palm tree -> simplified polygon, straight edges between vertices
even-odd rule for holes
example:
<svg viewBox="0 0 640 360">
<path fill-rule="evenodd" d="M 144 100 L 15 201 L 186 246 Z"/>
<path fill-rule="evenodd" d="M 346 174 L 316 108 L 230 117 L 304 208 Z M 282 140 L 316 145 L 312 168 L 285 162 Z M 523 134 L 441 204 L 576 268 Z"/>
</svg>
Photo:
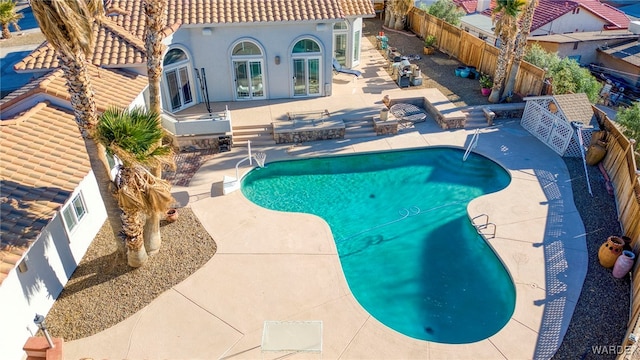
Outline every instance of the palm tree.
<svg viewBox="0 0 640 360">
<path fill-rule="evenodd" d="M 162 42 L 163 38 L 163 30 L 166 25 L 166 0 L 145 0 L 142 4 L 146 19 L 145 24 L 145 45 L 147 61 L 147 71 L 149 84 L 150 110 L 157 114 L 161 114 L 161 92 L 160 83 L 162 75 L 163 54 L 165 46 Z M 150 213 L 146 219 L 144 235 L 146 248 L 150 255 L 159 251 L 161 244 L 161 236 L 159 224 L 161 217 L 161 213 Z M 152 169 L 153 176 L 160 178 L 162 174 L 162 167 L 158 166 Z M 159 128 L 162 127 L 159 115 L 157 118 Z M 161 138 L 158 145 L 162 144 Z"/>
<path fill-rule="evenodd" d="M 0 3 L 0 25 L 2 28 L 2 38 L 7 39 L 11 38 L 11 34 L 9 29 L 9 25 L 13 25 L 16 31 L 19 31 L 18 21 L 23 18 L 23 14 L 17 13 L 16 10 L 16 3 L 12 0 L 2 0 Z"/>
<path fill-rule="evenodd" d="M 497 0 L 497 5 L 492 12 L 492 20 L 495 26 L 495 33 L 500 40 L 500 52 L 497 60 L 496 69 L 494 76 L 494 84 L 490 95 L 488 101 L 494 103 L 500 101 L 503 84 L 506 74 L 507 67 L 511 58 L 513 46 L 518 30 L 518 22 L 522 8 L 525 4 L 525 0 Z"/>
<path fill-rule="evenodd" d="M 397 30 L 402 30 L 404 27 L 404 19 L 409 12 L 413 5 L 413 0 L 391 0 L 391 13 L 392 15 L 388 26 L 393 28 Z"/>
<path fill-rule="evenodd" d="M 119 232 L 121 228 L 119 207 L 110 189 L 112 183 L 104 147 L 94 141 L 93 134 L 98 121 L 94 95 L 88 71 L 86 56 L 92 51 L 97 31 L 93 31 L 96 19 L 103 15 L 102 0 L 66 0 L 46 1 L 31 1 L 33 13 L 45 38 L 56 49 L 60 64 L 67 82 L 67 88 L 71 98 L 70 102 L 73 108 L 76 122 L 83 137 L 92 170 L 97 181 L 101 197 L 107 212 L 107 216 L 119 248 L 122 249 Z"/>
<path fill-rule="evenodd" d="M 148 111 L 141 107 L 125 110 L 111 107 L 102 114 L 96 130 L 96 140 L 105 146 L 109 154 L 114 156 L 121 161 L 115 183 L 116 195 L 119 205 L 123 212 L 122 217 L 123 228 L 126 239 L 128 264 L 133 267 L 140 267 L 147 261 L 147 253 L 144 241 L 144 227 L 145 219 L 151 214 L 164 213 L 175 200 L 171 195 L 169 183 L 153 175 L 148 169 L 172 163 L 172 151 L 170 147 L 161 145 L 160 141 L 164 135 L 164 131 L 157 124 L 159 113 Z"/>
<path fill-rule="evenodd" d="M 523 15 L 522 14 L 521 28 L 516 40 L 513 62 L 509 73 L 509 77 L 506 83 L 505 90 L 506 93 L 513 92 L 514 90 L 516 78 L 519 68 L 520 63 L 524 56 L 528 37 L 530 33 L 534 12 L 538 4 L 538 0 L 528 0 L 527 5 Z"/>
</svg>

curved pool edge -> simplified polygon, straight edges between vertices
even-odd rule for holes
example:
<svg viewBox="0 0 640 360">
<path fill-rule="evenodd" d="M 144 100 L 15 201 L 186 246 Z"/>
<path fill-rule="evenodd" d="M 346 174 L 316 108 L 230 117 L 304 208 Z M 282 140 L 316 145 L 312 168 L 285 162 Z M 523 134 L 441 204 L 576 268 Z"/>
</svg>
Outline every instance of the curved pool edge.
<svg viewBox="0 0 640 360">
<path fill-rule="evenodd" d="M 531 341 L 519 341 L 517 348 L 531 354 L 531 358 L 549 358 L 553 356 L 562 342 L 582 289 L 587 270 L 588 257 L 584 224 L 575 206 L 569 173 L 563 160 L 559 157 L 554 160 L 553 172 L 537 169 L 516 169 L 497 160 L 489 154 L 480 152 L 484 156 L 493 160 L 508 171 L 512 181 L 502 190 L 475 198 L 467 205 L 467 212 L 470 220 L 482 214 L 488 214 L 490 222 L 497 224 L 495 238 L 481 235 L 503 263 L 516 287 L 516 307 L 510 321 L 497 333 L 488 339 L 494 344 L 504 344 L 505 348 L 512 348 L 507 343 L 513 340 L 514 334 Z M 563 315 L 558 320 L 558 313 Z M 515 359 L 518 354 L 512 354 Z"/>
<path fill-rule="evenodd" d="M 216 291 L 224 291 L 234 300 L 227 303 L 216 302 L 215 311 L 234 327 L 226 331 L 236 334 L 242 329 L 242 340 L 227 342 L 223 351 L 233 353 L 249 349 L 248 344 L 259 344 L 262 321 L 275 319 L 324 320 L 324 358 L 370 358 L 383 356 L 410 359 L 441 358 L 493 359 L 506 357 L 512 359 L 532 358 L 541 353 L 537 347 L 549 347 L 554 354 L 563 338 L 552 333 L 543 340 L 542 324 L 551 329 L 561 328 L 566 329 L 571 317 L 569 310 L 545 319 L 545 291 L 538 288 L 531 290 L 517 283 L 516 313 L 503 329 L 488 339 L 471 344 L 453 345 L 441 344 L 412 339 L 395 332 L 368 316 L 349 292 L 337 255 L 321 254 L 279 254 L 278 245 L 273 247 L 273 254 L 256 254 L 253 245 L 248 241 L 238 244 L 236 237 L 238 231 L 253 227 L 252 234 L 259 233 L 264 242 L 278 244 L 280 232 L 255 232 L 263 226 L 270 226 L 268 219 L 262 219 L 261 211 L 243 214 L 247 207 L 260 208 L 238 193 L 225 196 L 215 196 L 198 200 L 190 205 L 220 246 L 221 252 L 231 243 L 234 251 L 212 259 L 203 272 L 208 275 L 207 282 Z M 333 277 L 317 277 L 315 272 L 306 270 L 306 276 L 317 278 L 317 287 L 331 293 L 329 300 L 324 292 L 316 298 L 306 298 L 300 295 L 268 297 L 262 295 L 282 291 L 298 294 L 308 291 L 309 284 L 296 283 L 282 264 L 298 263 L 290 260 L 301 256 L 311 259 L 325 258 L 329 267 L 337 269 Z M 489 243 L 505 262 L 516 281 L 523 280 L 514 261 L 506 258 L 515 251 L 503 244 L 506 233 L 501 233 L 510 223 L 507 218 L 499 220 L 498 239 Z M 528 239 L 540 240 L 545 237 L 545 222 L 532 221 L 531 225 L 521 230 L 515 241 L 530 245 L 534 242 Z M 539 252 L 531 255 L 521 270 L 545 274 L 545 256 Z M 518 145 L 523 153 L 537 151 L 545 155 L 545 147 L 533 139 L 523 146 L 521 139 L 515 139 L 512 146 Z M 547 156 L 540 156 L 540 169 L 554 162 L 566 170 L 563 161 L 547 149 Z M 307 235 L 302 226 L 291 228 L 286 220 L 281 226 L 290 239 Z M 238 278 L 236 272 L 257 272 L 261 280 L 265 268 L 270 272 L 263 285 L 254 279 Z M 482 138 L 477 152 L 494 160 L 502 158 L 500 153 L 487 150 L 488 141 Z M 526 216 L 531 219 L 546 218 L 547 212 L 543 206 L 534 206 Z M 499 195 L 522 183 L 512 181 L 509 187 L 497 193 L 486 195 L 489 205 L 495 201 L 500 205 Z M 327 244 L 333 243 L 331 233 L 314 235 L 314 239 Z M 496 161 L 511 172 L 521 172 L 522 168 L 511 166 L 508 161 Z M 220 178 L 230 170 L 225 168 L 223 157 L 220 168 L 213 179 Z M 510 216 L 509 209 L 492 213 L 492 220 L 498 220 L 504 214 Z M 531 246 L 521 246 L 525 253 L 539 248 Z M 573 200 L 571 192 L 562 191 L 564 198 Z M 246 308 L 258 307 L 255 313 L 247 314 Z M 260 356 L 259 350 L 254 350 L 246 356 Z M 228 279 L 233 279 L 234 287 L 228 290 Z M 514 174 L 514 178 L 527 178 L 526 174 Z M 568 183 L 568 176 L 563 174 L 562 180 Z M 526 196 L 531 202 L 536 204 L 536 199 Z M 541 196 L 537 201 L 546 201 L 546 196 Z M 584 228 L 578 215 L 579 227 Z M 531 316 L 520 316 L 527 311 Z M 536 182 L 533 176 L 527 182 Z M 524 183 L 525 190 L 531 185 Z M 354 147 L 348 151 L 358 152 Z M 554 343 L 543 342 L 548 339 Z M 236 207 L 237 211 L 229 212 Z"/>
</svg>

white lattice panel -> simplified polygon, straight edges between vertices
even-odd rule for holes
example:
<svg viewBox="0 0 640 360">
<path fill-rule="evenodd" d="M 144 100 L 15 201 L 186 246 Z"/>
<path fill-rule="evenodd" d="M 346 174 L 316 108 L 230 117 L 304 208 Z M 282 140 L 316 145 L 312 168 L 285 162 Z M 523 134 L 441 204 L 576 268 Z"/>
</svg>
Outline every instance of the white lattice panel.
<svg viewBox="0 0 640 360">
<path fill-rule="evenodd" d="M 575 131 L 569 144 L 569 145 L 565 151 L 563 157 L 581 157 L 582 155 L 580 151 L 580 147 L 577 133 L 579 132 Z M 595 130 L 591 129 L 583 129 L 582 132 L 583 143 L 585 147 L 585 153 L 588 147 L 589 147 L 592 135 Z"/>
<path fill-rule="evenodd" d="M 521 122 L 521 125 L 533 135 L 544 143 L 561 156 L 564 156 L 566 150 L 571 142 L 575 130 L 560 111 L 553 113 L 548 110 L 549 103 L 554 101 L 551 97 L 528 100 Z M 577 147 L 578 154 L 581 150 Z"/>
<path fill-rule="evenodd" d="M 554 126 L 549 137 L 547 144 L 549 146 L 557 153 L 562 156 L 563 156 L 572 138 L 574 131 L 570 123 L 563 120 L 554 120 Z"/>
</svg>

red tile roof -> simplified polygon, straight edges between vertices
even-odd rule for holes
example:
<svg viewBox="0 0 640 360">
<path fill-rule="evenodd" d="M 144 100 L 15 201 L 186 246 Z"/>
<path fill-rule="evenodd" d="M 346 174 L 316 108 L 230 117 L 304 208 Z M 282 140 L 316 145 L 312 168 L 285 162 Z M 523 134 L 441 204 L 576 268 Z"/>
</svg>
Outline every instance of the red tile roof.
<svg viewBox="0 0 640 360">
<path fill-rule="evenodd" d="M 629 17 L 623 12 L 609 5 L 596 0 L 573 0 L 581 4 L 584 8 L 608 21 L 611 25 L 606 25 L 607 29 L 627 29 L 629 25 L 630 21 Z"/>
<path fill-rule="evenodd" d="M 535 8 L 531 31 L 538 29 L 552 21 L 557 19 L 563 15 L 570 12 L 579 7 L 581 7 L 608 22 L 609 23 L 603 27 L 607 30 L 622 29 L 627 29 L 631 20 L 622 12 L 606 4 L 601 3 L 597 0 L 539 0 L 539 5 Z M 491 17 L 492 10 L 496 5 L 495 0 L 492 0 L 490 8 L 481 13 Z"/>
<path fill-rule="evenodd" d="M 83 140 L 75 122 L 73 111 L 42 101 L 42 96 L 48 97 L 58 103 L 68 103 L 69 99 L 62 70 L 56 70 L 31 82 L 0 100 L 0 112 L 3 118 L 0 122 L 0 218 L 0 284 L 59 209 L 89 172 L 90 167 Z M 132 75 L 127 72 L 90 66 L 90 71 L 98 112 L 104 111 L 109 105 L 129 106 L 148 84 L 146 76 Z M 39 102 L 28 110 L 14 114 L 16 109 L 28 107 L 32 102 Z"/>
<path fill-rule="evenodd" d="M 454 4 L 455 4 L 459 7 L 467 13 L 465 14 L 471 14 L 475 12 L 476 12 L 478 0 L 453 0 Z"/>
</svg>

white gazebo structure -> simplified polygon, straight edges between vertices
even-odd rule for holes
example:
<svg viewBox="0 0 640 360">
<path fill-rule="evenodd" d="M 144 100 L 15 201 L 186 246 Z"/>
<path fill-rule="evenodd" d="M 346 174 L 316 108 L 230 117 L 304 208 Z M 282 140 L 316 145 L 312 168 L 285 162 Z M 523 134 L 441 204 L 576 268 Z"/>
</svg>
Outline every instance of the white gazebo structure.
<svg viewBox="0 0 640 360">
<path fill-rule="evenodd" d="M 530 97 L 524 98 L 526 104 L 520 124 L 533 135 L 561 156 L 566 157 L 580 157 L 585 146 L 589 147 L 593 131 L 599 130 L 590 101 L 584 93 L 576 94 L 554 95 Z M 582 134 L 582 139 L 578 139 L 578 134 Z"/>
</svg>

